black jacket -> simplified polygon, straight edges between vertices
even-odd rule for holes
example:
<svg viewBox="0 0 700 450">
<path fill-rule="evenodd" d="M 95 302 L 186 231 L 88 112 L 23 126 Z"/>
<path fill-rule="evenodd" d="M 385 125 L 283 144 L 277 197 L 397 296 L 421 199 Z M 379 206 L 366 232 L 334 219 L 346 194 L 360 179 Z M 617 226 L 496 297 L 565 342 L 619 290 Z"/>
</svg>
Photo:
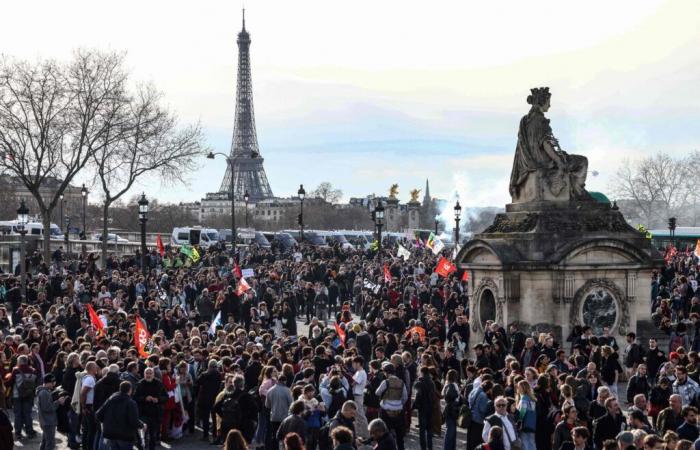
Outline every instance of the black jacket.
<svg viewBox="0 0 700 450">
<path fill-rule="evenodd" d="M 197 407 L 211 409 L 214 405 L 217 395 L 221 390 L 221 376 L 218 370 L 208 370 L 197 377 L 196 384 L 198 388 Z"/>
<path fill-rule="evenodd" d="M 141 427 L 139 419 L 137 403 L 128 395 L 119 392 L 114 394 L 106 400 L 102 407 L 97 410 L 96 417 L 102 424 L 103 437 L 107 439 L 124 440 L 124 441 L 133 442 L 136 436 L 136 430 Z"/>
<path fill-rule="evenodd" d="M 117 373 L 108 372 L 105 376 L 96 383 L 94 391 L 94 402 L 93 404 L 95 409 L 99 409 L 107 400 L 113 394 L 119 390 L 119 385 L 121 381 Z"/>
<path fill-rule="evenodd" d="M 162 382 L 155 378 L 149 382 L 143 379 L 138 383 L 134 397 L 134 398 L 138 404 L 138 409 L 140 417 L 155 418 L 159 418 L 162 413 L 162 406 L 168 401 L 168 396 L 162 383 Z M 158 398 L 158 403 L 148 402 L 144 399 L 149 396 Z"/>
<path fill-rule="evenodd" d="M 594 426 L 593 441 L 597 448 L 602 448 L 602 443 L 606 440 L 611 439 L 615 439 L 619 432 L 623 430 L 626 423 L 624 415 L 620 414 L 614 417 L 609 412 L 604 415 L 594 422 Z"/>
<path fill-rule="evenodd" d="M 414 386 L 416 393 L 415 401 L 413 403 L 413 408 L 423 412 L 427 411 L 428 412 L 432 411 L 433 403 L 436 396 L 436 392 L 435 385 L 430 377 L 423 377 L 419 377 Z"/>
<path fill-rule="evenodd" d="M 647 399 L 649 396 L 650 387 L 646 377 L 641 377 L 637 375 L 633 375 L 628 382 L 627 391 L 627 402 L 632 403 L 634 396 L 638 394 L 644 394 Z"/>
</svg>

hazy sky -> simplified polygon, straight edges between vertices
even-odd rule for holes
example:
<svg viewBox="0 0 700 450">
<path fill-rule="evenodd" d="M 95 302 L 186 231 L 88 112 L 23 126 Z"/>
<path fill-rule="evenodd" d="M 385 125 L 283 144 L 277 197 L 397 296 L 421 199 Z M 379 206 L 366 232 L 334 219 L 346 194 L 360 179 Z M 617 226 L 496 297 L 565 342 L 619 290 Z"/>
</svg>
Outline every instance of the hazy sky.
<svg viewBox="0 0 700 450">
<path fill-rule="evenodd" d="M 432 194 L 451 199 L 457 190 L 464 206 L 501 205 L 508 201 L 507 189 L 519 118 L 529 110 L 525 100 L 532 86 L 550 86 L 553 96 L 549 118 L 564 150 L 587 155 L 590 169 L 600 171 L 598 178 L 589 178 L 588 189 L 608 192 L 609 180 L 623 160 L 662 151 L 677 154 L 697 149 L 700 107 L 700 1 L 564 1 L 331 1 L 247 0 L 246 26 L 251 34 L 252 75 L 258 137 L 272 191 L 279 196 L 290 196 L 302 182 L 308 189 L 327 179 L 345 192 L 345 198 L 371 193 L 384 194 L 392 183 L 399 183 L 401 199 L 407 200 L 410 188 L 423 188 L 428 177 Z M 48 57 L 67 58 L 74 47 L 125 49 L 133 80 L 151 80 L 164 91 L 168 102 L 185 122 L 201 120 L 211 148 L 229 153 L 233 125 L 237 52 L 235 38 L 241 27 L 241 1 L 128 1 L 116 2 L 74 1 L 2 2 L 4 21 L 0 31 L 3 53 L 24 58 Z M 225 161 L 204 161 L 188 187 L 162 189 L 152 180 L 140 188 L 165 201 L 195 200 L 220 187 Z"/>
</svg>

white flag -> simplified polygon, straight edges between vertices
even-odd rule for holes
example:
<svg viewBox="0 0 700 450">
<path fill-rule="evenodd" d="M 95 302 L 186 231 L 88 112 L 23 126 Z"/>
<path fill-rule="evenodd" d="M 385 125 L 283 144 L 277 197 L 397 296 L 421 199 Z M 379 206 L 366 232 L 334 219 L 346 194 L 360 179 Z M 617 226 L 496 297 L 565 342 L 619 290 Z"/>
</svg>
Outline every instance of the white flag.
<svg viewBox="0 0 700 450">
<path fill-rule="evenodd" d="M 216 327 L 220 325 L 221 325 L 221 311 L 219 311 L 213 322 L 211 324 L 209 330 L 209 335 L 210 335 L 214 336 L 216 332 Z"/>
<path fill-rule="evenodd" d="M 397 255 L 398 257 L 402 257 L 405 261 L 409 259 L 411 255 L 410 251 L 401 245 L 399 243 L 398 248 Z"/>
<path fill-rule="evenodd" d="M 433 245 L 432 250 L 435 255 L 439 254 L 444 248 L 445 246 L 444 244 L 439 238 L 435 237 L 433 243 Z"/>
</svg>

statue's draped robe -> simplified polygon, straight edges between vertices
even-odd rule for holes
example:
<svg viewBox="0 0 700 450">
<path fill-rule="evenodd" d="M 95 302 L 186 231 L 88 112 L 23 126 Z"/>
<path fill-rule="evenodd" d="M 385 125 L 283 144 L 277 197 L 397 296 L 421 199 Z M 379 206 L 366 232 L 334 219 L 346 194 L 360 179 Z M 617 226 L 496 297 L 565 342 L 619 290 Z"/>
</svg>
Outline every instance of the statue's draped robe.
<svg viewBox="0 0 700 450">
<path fill-rule="evenodd" d="M 549 141 L 556 148 L 556 140 L 553 135 L 550 122 L 539 109 L 533 107 L 528 114 L 521 119 L 518 134 L 518 138 L 513 166 L 510 181 L 510 192 L 513 197 L 519 196 L 519 190 L 529 175 L 540 170 L 547 176 L 551 189 L 554 181 L 558 178 L 569 176 L 571 189 L 571 197 L 578 197 L 586 194 L 584 188 L 587 171 L 587 159 L 583 156 L 560 153 L 564 164 L 563 173 L 557 174 L 558 169 L 556 163 L 545 150 L 544 145 L 545 141 Z"/>
</svg>

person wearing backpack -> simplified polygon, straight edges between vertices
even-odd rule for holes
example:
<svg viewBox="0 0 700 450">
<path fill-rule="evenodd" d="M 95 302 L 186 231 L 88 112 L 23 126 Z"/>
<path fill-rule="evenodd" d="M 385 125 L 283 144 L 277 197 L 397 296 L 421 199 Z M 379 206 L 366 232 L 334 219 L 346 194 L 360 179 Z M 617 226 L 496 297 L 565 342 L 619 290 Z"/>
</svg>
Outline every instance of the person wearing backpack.
<svg viewBox="0 0 700 450">
<path fill-rule="evenodd" d="M 537 417 L 536 410 L 536 399 L 531 387 L 527 380 L 521 380 L 517 385 L 517 417 L 521 424 L 520 436 L 523 446 L 523 450 L 536 450 L 535 438 Z"/>
<path fill-rule="evenodd" d="M 433 404 L 437 396 L 436 388 L 430 374 L 430 369 L 426 366 L 420 367 L 420 375 L 414 385 L 414 389 L 416 394 L 412 407 L 418 411 L 419 439 L 421 450 L 433 450 L 432 440 L 433 436 L 431 424 Z"/>
<path fill-rule="evenodd" d="M 304 415 L 307 429 L 305 441 L 307 450 L 315 450 L 318 444 L 321 425 L 322 417 L 326 412 L 325 404 L 317 398 L 314 386 L 308 383 L 303 389 L 302 395 L 300 398 L 304 403 L 305 408 Z"/>
<path fill-rule="evenodd" d="M 31 416 L 35 393 L 37 386 L 37 375 L 36 370 L 29 365 L 29 360 L 27 355 L 20 355 L 17 359 L 17 364 L 9 374 L 7 374 L 5 380 L 6 384 L 12 386 L 12 392 L 14 415 L 14 427 L 16 440 L 22 439 L 22 429 L 24 428 L 26 435 L 30 439 L 38 435 L 32 426 L 32 416 Z"/>
<path fill-rule="evenodd" d="M 395 373 L 395 369 L 391 362 L 383 362 L 382 369 L 387 378 L 381 384 L 375 393 L 380 397 L 380 416 L 389 429 L 394 432 L 396 439 L 398 450 L 404 450 L 404 436 L 406 433 L 406 426 L 403 414 L 405 404 L 409 398 L 407 386 Z"/>
<path fill-rule="evenodd" d="M 251 441 L 255 432 L 255 423 L 254 418 L 257 417 L 257 407 L 254 400 L 249 393 L 245 391 L 245 379 L 242 375 L 226 376 L 224 390 L 216 402 L 213 409 L 220 418 L 220 424 L 219 437 L 215 443 L 222 444 L 224 438 L 228 435 L 228 431 L 234 428 L 240 430 L 244 438 L 249 442 Z"/>
<path fill-rule="evenodd" d="M 458 381 L 458 374 L 456 370 L 450 369 L 447 373 L 444 386 L 442 390 L 442 396 L 446 402 L 443 414 L 445 420 L 446 430 L 444 442 L 444 450 L 456 450 L 457 434 L 457 420 L 461 407 L 461 403 Z"/>
</svg>

